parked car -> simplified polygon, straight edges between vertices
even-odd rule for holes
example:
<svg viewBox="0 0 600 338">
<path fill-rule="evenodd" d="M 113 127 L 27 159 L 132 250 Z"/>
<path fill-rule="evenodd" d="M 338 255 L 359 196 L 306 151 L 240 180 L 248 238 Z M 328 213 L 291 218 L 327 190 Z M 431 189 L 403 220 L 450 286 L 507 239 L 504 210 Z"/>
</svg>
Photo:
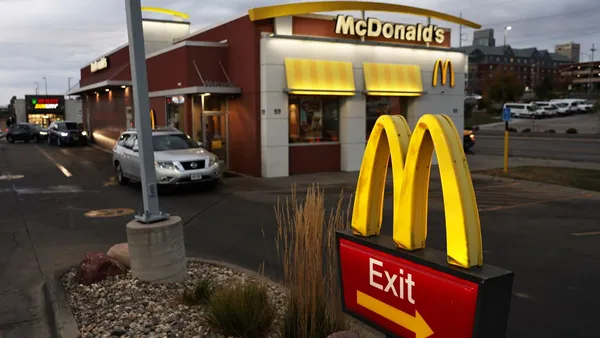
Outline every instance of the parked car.
<svg viewBox="0 0 600 338">
<path fill-rule="evenodd" d="M 580 101 L 577 106 L 580 111 L 586 113 L 591 111 L 593 107 L 593 101 Z"/>
<path fill-rule="evenodd" d="M 579 99 L 552 99 L 554 100 L 550 100 L 550 103 L 556 104 L 557 103 L 566 103 L 570 114 L 575 114 L 584 112 L 580 110 L 579 105 L 581 102 L 585 102 L 585 100 Z"/>
<path fill-rule="evenodd" d="M 152 133 L 152 139 L 154 150 L 156 180 L 159 185 L 177 185 L 195 183 L 208 183 L 216 185 L 222 179 L 221 167 L 217 156 L 192 140 L 190 136 L 174 128 L 164 128 L 162 129 L 154 129 Z M 130 179 L 137 180 L 141 179 L 137 132 L 134 130 L 129 130 L 121 134 L 113 150 L 113 165 L 115 170 L 117 184 L 126 185 Z"/>
<path fill-rule="evenodd" d="M 555 108 L 556 106 L 558 116 L 566 116 L 571 114 L 568 103 L 564 102 L 557 102 L 555 103 L 551 103 Z"/>
<path fill-rule="evenodd" d="M 11 124 L 7 129 L 6 138 L 7 142 L 12 143 L 16 141 L 22 141 L 26 143 L 32 141 L 37 143 L 46 139 L 48 133 L 40 125 L 27 123 L 17 123 L 15 124 Z"/>
<path fill-rule="evenodd" d="M 539 118 L 543 117 L 544 113 L 543 109 L 539 108 L 536 104 L 532 103 L 505 103 L 503 108 L 510 108 L 511 116 L 518 118 L 524 117 L 531 118 Z"/>
<path fill-rule="evenodd" d="M 88 141 L 87 132 L 83 130 L 79 127 L 78 123 L 74 122 L 62 121 L 57 122 L 52 122 L 49 126 L 47 130 L 48 134 L 48 145 L 55 144 L 59 146 L 70 144 L 87 145 Z"/>
<path fill-rule="evenodd" d="M 475 136 L 473 131 L 465 129 L 463 132 L 463 148 L 465 153 L 470 153 L 472 152 L 472 148 L 475 144 Z"/>
</svg>

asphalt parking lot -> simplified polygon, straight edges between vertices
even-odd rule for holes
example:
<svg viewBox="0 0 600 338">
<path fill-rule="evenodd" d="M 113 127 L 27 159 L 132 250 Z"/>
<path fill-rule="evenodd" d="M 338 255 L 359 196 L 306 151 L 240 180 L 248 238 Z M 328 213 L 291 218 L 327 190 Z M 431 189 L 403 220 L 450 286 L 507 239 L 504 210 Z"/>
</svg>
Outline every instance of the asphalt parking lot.
<svg viewBox="0 0 600 338">
<path fill-rule="evenodd" d="M 0 143 L 0 176 L 14 178 L 0 180 L 0 272 L 0 298 L 12 307 L 0 307 L 0 331 L 11 337 L 33 337 L 31 330 L 44 321 L 38 295 L 44 277 L 79 263 L 87 251 L 104 251 L 114 243 L 126 241 L 125 225 L 133 216 L 89 218 L 84 215 L 91 210 L 122 208 L 137 209 L 142 206 L 139 186 L 122 187 L 114 184 L 109 155 L 92 147 L 73 147 L 59 148 L 42 144 L 7 144 L 3 139 Z M 475 178 L 474 182 L 479 206 L 484 242 L 484 262 L 515 271 L 515 281 L 507 337 L 597 337 L 600 323 L 597 315 L 600 307 L 600 250 L 600 215 L 597 211 L 599 199 L 593 195 L 520 182 L 514 183 Z M 277 230 L 273 206 L 280 198 L 288 195 L 289 189 L 274 179 L 267 180 L 239 177 L 227 179 L 217 190 L 194 189 L 160 197 L 161 210 L 182 217 L 185 224 L 186 248 L 188 255 L 222 260 L 255 270 L 264 262 L 266 273 L 277 280 L 280 275 L 274 239 Z M 445 237 L 443 205 L 439 182 L 431 183 L 428 246 L 445 250 Z M 385 202 L 383 234 L 390 234 L 392 197 L 389 193 Z M 340 190 L 333 186 L 326 189 L 326 205 L 331 208 L 337 201 Z M 352 181 L 344 187 L 351 192 Z"/>
</svg>

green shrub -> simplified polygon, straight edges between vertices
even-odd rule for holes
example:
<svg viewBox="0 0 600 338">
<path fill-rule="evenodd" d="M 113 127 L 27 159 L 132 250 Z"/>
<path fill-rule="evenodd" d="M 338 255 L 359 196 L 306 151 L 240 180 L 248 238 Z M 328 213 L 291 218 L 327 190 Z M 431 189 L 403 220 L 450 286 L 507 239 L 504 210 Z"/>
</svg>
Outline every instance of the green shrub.
<svg viewBox="0 0 600 338">
<path fill-rule="evenodd" d="M 251 338 L 265 337 L 275 318 L 276 312 L 274 307 L 270 302 L 268 295 L 268 286 L 252 282 L 246 283 L 240 283 L 217 290 L 210 298 L 206 312 L 206 318 L 209 324 L 215 329 L 228 336 Z"/>
<path fill-rule="evenodd" d="M 193 290 L 184 290 L 183 297 L 183 302 L 189 305 L 194 305 L 207 304 L 214 292 L 215 288 L 214 284 L 211 279 L 205 278 L 201 278 L 196 284 Z"/>
<path fill-rule="evenodd" d="M 508 130 L 510 132 L 518 132 L 518 130 L 517 129 L 513 127 L 509 127 Z"/>
<path fill-rule="evenodd" d="M 526 128 L 522 130 L 521 129 L 521 133 L 527 133 L 531 132 L 531 129 L 530 128 Z"/>
<path fill-rule="evenodd" d="M 545 130 L 545 133 L 555 133 L 557 132 L 553 129 L 548 129 L 550 130 Z"/>
<path fill-rule="evenodd" d="M 576 134 L 578 133 L 577 129 L 573 128 L 570 128 L 566 130 L 566 133 L 569 134 Z"/>
</svg>

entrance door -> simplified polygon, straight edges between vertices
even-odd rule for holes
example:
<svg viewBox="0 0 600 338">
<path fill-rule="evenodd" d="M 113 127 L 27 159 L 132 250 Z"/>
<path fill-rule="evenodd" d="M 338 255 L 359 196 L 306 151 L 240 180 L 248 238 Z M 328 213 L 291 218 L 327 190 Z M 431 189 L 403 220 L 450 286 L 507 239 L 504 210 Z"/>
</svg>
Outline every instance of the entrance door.
<svg viewBox="0 0 600 338">
<path fill-rule="evenodd" d="M 207 149 L 218 156 L 223 171 L 228 169 L 229 156 L 228 149 L 228 114 L 220 111 L 204 111 L 202 115 L 202 142 Z"/>
</svg>

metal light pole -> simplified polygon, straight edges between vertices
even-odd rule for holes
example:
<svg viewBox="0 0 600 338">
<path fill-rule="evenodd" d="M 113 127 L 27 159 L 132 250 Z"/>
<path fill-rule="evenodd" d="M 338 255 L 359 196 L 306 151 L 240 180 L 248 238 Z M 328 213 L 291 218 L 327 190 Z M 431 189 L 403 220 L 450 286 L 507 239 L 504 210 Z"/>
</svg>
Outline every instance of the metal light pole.
<svg viewBox="0 0 600 338">
<path fill-rule="evenodd" d="M 503 57 L 504 59 L 503 64 L 504 62 L 502 74 L 503 75 L 502 82 L 502 109 L 504 109 L 505 100 L 506 82 L 506 47 L 507 33 L 513 28 L 510 26 L 506 26 L 504 30 L 504 42 L 503 49 L 504 53 Z M 509 123 L 507 120 L 505 123 L 504 147 L 504 173 L 508 173 L 508 164 L 509 132 Z"/>
<path fill-rule="evenodd" d="M 589 50 L 591 51 L 591 55 L 589 59 L 589 64 L 590 70 L 589 68 L 588 85 L 588 96 L 591 91 L 592 83 L 593 64 L 594 52 L 596 51 L 595 46 L 596 45 L 592 44 L 592 48 Z"/>
<path fill-rule="evenodd" d="M 39 95 L 39 82 L 35 82 L 36 88 L 36 93 L 35 91 L 36 95 Z"/>
<path fill-rule="evenodd" d="M 140 171 L 144 210 L 142 214 L 135 217 L 140 223 L 150 223 L 167 219 L 169 215 L 161 212 L 159 209 L 152 139 L 152 129 L 151 127 L 146 63 L 141 8 L 141 0 L 125 0 L 131 72 L 133 83 L 133 90 L 134 110 L 136 125 L 140 164 Z"/>
<path fill-rule="evenodd" d="M 68 77 L 68 91 L 70 91 L 71 87 L 71 81 L 72 77 Z"/>
<path fill-rule="evenodd" d="M 47 79 L 46 77 L 42 77 L 43 81 L 44 79 L 45 87 L 45 93 L 46 97 L 48 95 L 47 88 Z"/>
</svg>

